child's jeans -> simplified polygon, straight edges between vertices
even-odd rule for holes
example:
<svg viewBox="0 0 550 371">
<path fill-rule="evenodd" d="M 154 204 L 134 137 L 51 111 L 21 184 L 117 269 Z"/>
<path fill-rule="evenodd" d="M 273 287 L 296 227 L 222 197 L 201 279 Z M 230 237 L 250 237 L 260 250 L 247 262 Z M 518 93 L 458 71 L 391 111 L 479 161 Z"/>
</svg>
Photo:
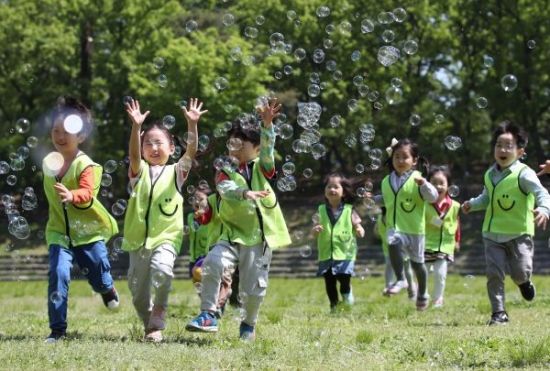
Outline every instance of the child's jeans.
<svg viewBox="0 0 550 371">
<path fill-rule="evenodd" d="M 61 332 L 65 332 L 67 327 L 67 308 L 69 285 L 71 278 L 70 272 L 73 265 L 73 260 L 76 260 L 76 262 L 87 278 L 94 291 L 100 293 L 105 293 L 110 291 L 113 287 L 113 281 L 110 271 L 111 267 L 108 259 L 106 246 L 103 240 L 71 248 L 65 248 L 59 245 L 53 244 L 49 246 L 49 262 L 48 305 L 49 324 L 52 331 Z"/>
<path fill-rule="evenodd" d="M 486 264 L 487 286 L 488 295 L 491 303 L 493 313 L 503 311 L 505 311 L 505 291 L 504 287 L 505 275 L 505 267 L 509 265 L 511 277 L 515 284 L 519 285 L 523 283 L 528 282 L 531 278 L 533 263 L 533 256 L 534 246 L 532 237 L 528 235 L 524 235 L 506 242 L 500 243 L 484 238 Z"/>
<path fill-rule="evenodd" d="M 259 308 L 266 294 L 268 282 L 268 275 L 272 254 L 271 249 L 263 244 L 252 246 L 243 246 L 239 244 L 231 244 L 226 241 L 220 241 L 210 250 L 203 263 L 202 278 L 201 311 L 215 312 L 217 308 L 222 277 L 231 272 L 238 266 L 240 278 L 239 291 L 242 298 L 245 315 L 243 322 L 251 326 L 256 324 Z"/>
</svg>

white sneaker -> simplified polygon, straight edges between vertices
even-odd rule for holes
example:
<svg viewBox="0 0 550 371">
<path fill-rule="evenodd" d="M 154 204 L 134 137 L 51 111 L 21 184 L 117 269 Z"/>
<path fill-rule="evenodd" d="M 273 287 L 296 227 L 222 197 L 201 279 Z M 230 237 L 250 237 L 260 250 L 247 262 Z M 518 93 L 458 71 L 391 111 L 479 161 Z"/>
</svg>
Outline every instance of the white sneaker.
<svg viewBox="0 0 550 371">
<path fill-rule="evenodd" d="M 406 289 L 408 288 L 408 284 L 405 279 L 400 281 L 397 281 L 395 282 L 388 288 L 387 293 L 390 295 L 394 295 L 399 293 L 402 289 Z"/>
<path fill-rule="evenodd" d="M 353 305 L 354 303 L 354 298 L 352 290 L 350 288 L 350 292 L 347 294 L 342 294 L 343 300 L 344 303 L 348 305 Z"/>
</svg>

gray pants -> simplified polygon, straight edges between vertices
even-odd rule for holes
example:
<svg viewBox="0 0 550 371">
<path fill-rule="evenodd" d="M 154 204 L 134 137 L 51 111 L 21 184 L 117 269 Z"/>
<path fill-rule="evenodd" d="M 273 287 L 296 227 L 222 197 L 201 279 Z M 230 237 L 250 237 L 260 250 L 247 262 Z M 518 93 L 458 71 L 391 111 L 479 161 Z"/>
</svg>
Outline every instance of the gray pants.
<svg viewBox="0 0 550 371">
<path fill-rule="evenodd" d="M 493 312 L 505 311 L 505 292 L 504 287 L 505 273 L 505 269 L 508 263 L 511 277 L 515 284 L 519 285 L 528 281 L 531 279 L 534 248 L 533 240 L 531 236 L 527 235 L 523 235 L 507 242 L 500 243 L 484 238 L 486 265 L 487 285 L 487 289 Z"/>
<path fill-rule="evenodd" d="M 263 244 L 254 246 L 244 246 L 237 244 L 231 244 L 226 241 L 219 241 L 209 252 L 203 263 L 202 278 L 201 311 L 216 312 L 222 278 L 226 274 L 231 274 L 238 265 L 240 279 L 239 290 L 243 303 L 245 323 L 252 326 L 256 324 L 260 305 L 265 297 L 268 283 L 268 275 L 272 254 L 271 249 Z"/>
<path fill-rule="evenodd" d="M 153 304 L 156 306 L 160 306 L 166 309 L 168 305 L 168 295 L 171 288 L 171 284 L 173 277 L 173 269 L 175 260 L 177 255 L 175 250 L 170 244 L 163 244 L 153 250 L 147 250 L 143 248 L 129 253 L 129 260 L 128 283 L 132 298 L 133 304 L 145 327 L 147 328 Z M 155 291 L 155 297 L 153 302 L 151 295 L 152 287 Z"/>
</svg>

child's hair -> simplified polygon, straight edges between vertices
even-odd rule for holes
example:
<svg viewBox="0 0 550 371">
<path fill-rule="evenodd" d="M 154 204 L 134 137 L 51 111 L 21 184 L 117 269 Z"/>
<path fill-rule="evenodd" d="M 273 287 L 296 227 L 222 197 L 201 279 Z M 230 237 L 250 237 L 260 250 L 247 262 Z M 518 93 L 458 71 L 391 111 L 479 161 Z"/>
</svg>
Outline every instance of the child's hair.
<svg viewBox="0 0 550 371">
<path fill-rule="evenodd" d="M 85 138 L 91 133 L 92 129 L 92 119 L 90 110 L 81 102 L 74 97 L 70 96 L 64 96 L 57 99 L 57 104 L 55 108 L 52 113 L 52 119 L 51 121 L 52 125 L 51 129 L 55 123 L 59 120 L 63 120 L 70 115 L 75 115 L 79 116 L 82 120 L 83 125 L 82 129 L 78 135 Z"/>
<path fill-rule="evenodd" d="M 341 172 L 335 171 L 330 173 L 325 177 L 324 182 L 324 187 L 325 189 L 331 177 L 332 178 L 340 178 L 340 184 L 343 189 L 342 201 L 345 203 L 353 203 L 354 199 L 352 184 L 350 180 L 344 176 Z"/>
<path fill-rule="evenodd" d="M 492 142 L 493 148 L 496 144 L 498 137 L 503 134 L 508 133 L 512 134 L 516 142 L 518 148 L 525 148 L 528 143 L 528 136 L 526 132 L 520 127 L 511 121 L 505 120 L 499 124 L 493 133 Z"/>
<path fill-rule="evenodd" d="M 228 133 L 229 137 L 237 138 L 243 141 L 247 141 L 251 143 L 256 147 L 260 145 L 260 127 L 258 124 L 258 119 L 255 115 L 251 114 L 244 114 L 236 118 L 232 123 L 232 127 Z"/>
<path fill-rule="evenodd" d="M 391 154 L 386 161 L 386 165 L 389 167 L 390 171 L 394 171 L 393 162 L 393 156 L 398 149 L 402 147 L 409 146 L 411 155 L 413 158 L 417 160 L 417 169 L 421 172 L 423 176 L 427 175 L 429 171 L 429 163 L 427 159 L 419 154 L 418 145 L 414 142 L 407 138 L 405 138 L 397 141 L 396 145 L 391 146 Z"/>
<path fill-rule="evenodd" d="M 428 181 L 437 173 L 442 173 L 445 177 L 449 186 L 451 183 L 451 174 L 449 169 L 448 166 L 442 165 L 435 165 L 431 167 L 427 177 Z"/>
</svg>

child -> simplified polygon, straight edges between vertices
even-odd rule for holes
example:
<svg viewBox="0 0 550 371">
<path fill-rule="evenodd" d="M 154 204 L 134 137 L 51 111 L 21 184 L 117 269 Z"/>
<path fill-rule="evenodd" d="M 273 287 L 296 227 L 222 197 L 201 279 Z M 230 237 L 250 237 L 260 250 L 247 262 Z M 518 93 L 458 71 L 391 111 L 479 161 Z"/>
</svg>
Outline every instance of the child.
<svg viewBox="0 0 550 371">
<path fill-rule="evenodd" d="M 492 315 L 487 325 L 497 325 L 506 324 L 509 320 L 505 307 L 505 298 L 504 283 L 506 266 L 509 266 L 512 279 L 519 288 L 524 299 L 531 301 L 535 296 L 535 287 L 531 281 L 533 253 L 534 224 L 545 229 L 550 211 L 550 197 L 547 190 L 542 186 L 534 171 L 519 160 L 525 154 L 525 148 L 528 142 L 527 133 L 510 121 L 503 121 L 494 132 L 492 142 L 496 163 L 487 170 L 484 177 L 484 189 L 480 195 L 465 202 L 461 207 L 464 212 L 486 209 L 483 227 L 483 240 L 485 247 L 487 289 L 492 308 Z"/>
<path fill-rule="evenodd" d="M 427 280 L 427 272 L 424 262 L 425 224 L 425 202 L 431 203 L 437 200 L 437 190 L 414 168 L 419 164 L 427 174 L 427 161 L 419 155 L 417 145 L 408 139 L 401 139 L 393 144 L 388 150 L 390 156 L 388 163 L 391 173 L 382 180 L 382 199 L 376 200 L 383 203 L 387 211 L 386 221 L 388 229 L 387 233 L 390 259 L 397 279 L 386 292 L 391 295 L 399 293 L 401 289 L 409 287 L 403 276 L 403 253 L 409 256 L 418 284 L 416 307 L 420 312 L 428 308 L 429 300 L 426 286 Z"/>
<path fill-rule="evenodd" d="M 129 253 L 130 260 L 128 278 L 134 306 L 144 325 L 146 341 L 159 342 L 163 340 L 162 331 L 165 327 L 165 318 L 173 273 L 173 265 L 182 245 L 184 220 L 183 213 L 183 198 L 181 191 L 197 149 L 197 122 L 206 111 L 201 111 L 202 105 L 197 99 L 190 98 L 189 109 L 184 107 L 183 111 L 188 127 L 188 143 L 186 151 L 177 164 L 166 165 L 175 150 L 174 138 L 166 128 L 156 123 L 142 131 L 141 127 L 149 112 L 141 113 L 139 102 L 132 100 L 126 104 L 126 110 L 132 123 L 129 149 L 130 163 L 129 174 L 132 190 L 125 218 L 124 238 L 122 248 Z M 154 302 L 151 296 L 151 284 L 155 290 Z"/>
<path fill-rule="evenodd" d="M 260 132 L 256 118 L 249 120 L 242 118 L 233 123 L 228 144 L 229 154 L 237 159 L 239 164 L 237 170 L 230 166 L 223 167 L 216 176 L 217 189 L 221 199 L 219 215 L 223 225 L 220 239 L 209 252 L 203 264 L 201 307 L 201 313 L 185 327 L 190 331 L 215 332 L 219 329 L 215 313 L 217 307 L 220 283 L 224 272 L 238 265 L 240 277 L 240 292 L 243 299 L 244 318 L 240 325 L 240 338 L 244 340 L 254 340 L 256 323 L 260 305 L 266 293 L 272 249 L 290 244 L 291 242 L 282 212 L 269 182 L 275 175 L 273 152 L 275 137 L 272 121 L 279 113 L 281 106 L 273 102 L 265 105 L 258 110 L 264 125 Z"/>
<path fill-rule="evenodd" d="M 460 204 L 449 197 L 448 192 L 450 178 L 450 174 L 447 168 L 443 166 L 433 167 L 428 176 L 428 181 L 435 186 L 439 194 L 436 202 L 426 206 L 426 230 L 425 261 L 432 270 L 433 268 L 434 277 L 433 308 L 439 308 L 443 306 L 443 295 L 445 287 L 447 272 L 447 262 L 454 262 L 454 252 L 459 250 L 460 242 L 459 214 Z"/>
<path fill-rule="evenodd" d="M 200 288 L 202 276 L 202 265 L 210 247 L 216 243 L 221 233 L 221 222 L 218 215 L 219 200 L 216 194 L 211 191 L 209 187 L 200 187 L 194 192 L 195 201 L 193 205 L 194 212 L 188 214 L 189 236 L 190 264 L 190 275 L 193 279 L 193 283 Z M 224 311 L 225 305 L 231 294 L 232 283 L 231 272 L 224 272 L 220 286 L 220 290 L 216 314 L 219 319 Z M 200 297 L 200 289 L 198 291 Z"/>
<path fill-rule="evenodd" d="M 70 272 L 74 259 L 85 274 L 93 290 L 101 294 L 104 303 L 110 310 L 119 306 L 119 300 L 110 271 L 105 242 L 118 232 L 117 223 L 97 199 L 102 173 L 102 167 L 91 160 L 86 154 L 79 150 L 79 144 L 85 140 L 91 129 L 91 115 L 86 107 L 73 98 L 66 97 L 54 111 L 51 138 L 57 152 L 47 156 L 43 161 L 44 189 L 49 206 L 46 230 L 46 238 L 49 250 L 48 314 L 51 333 L 45 341 L 52 344 L 65 336 L 67 327 L 67 313 L 68 291 L 70 280 Z"/>
<path fill-rule="evenodd" d="M 386 212 L 385 207 L 381 207 L 381 213 L 378 215 L 374 230 L 375 234 L 380 238 L 385 262 L 384 276 L 385 280 L 385 286 L 382 292 L 383 295 L 387 296 L 391 296 L 388 291 L 395 279 L 395 277 L 389 256 L 387 237 Z M 408 287 L 407 287 L 409 299 L 416 300 L 416 284 L 413 279 L 413 275 L 409 257 L 404 257 L 404 274 L 407 281 Z"/>
<path fill-rule="evenodd" d="M 361 219 L 354 209 L 352 204 L 353 200 L 350 182 L 340 173 L 335 172 L 328 175 L 325 180 L 325 203 L 318 206 L 319 222 L 313 226 L 312 231 L 317 237 L 319 265 L 317 276 L 324 276 L 326 292 L 329 299 L 331 311 L 335 311 L 339 300 L 337 288 L 337 280 L 340 284 L 340 291 L 344 303 L 350 305 L 354 304 L 354 298 L 350 282 L 351 277 L 354 273 L 354 263 L 356 259 L 357 249 L 356 236 L 363 237 L 365 232 L 361 224 Z"/>
</svg>

